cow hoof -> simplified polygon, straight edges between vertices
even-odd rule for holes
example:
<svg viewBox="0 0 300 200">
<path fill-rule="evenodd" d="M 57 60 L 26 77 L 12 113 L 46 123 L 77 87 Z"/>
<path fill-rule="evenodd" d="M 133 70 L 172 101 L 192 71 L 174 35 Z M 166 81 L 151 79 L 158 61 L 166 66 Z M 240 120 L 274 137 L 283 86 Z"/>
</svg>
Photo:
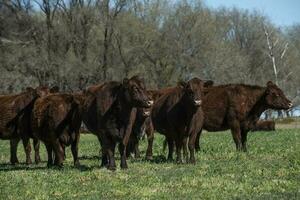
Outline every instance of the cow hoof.
<svg viewBox="0 0 300 200">
<path fill-rule="evenodd" d="M 32 163 L 31 159 L 26 161 L 26 165 L 31 165 Z"/>
<path fill-rule="evenodd" d="M 80 168 L 81 166 L 80 162 L 78 161 L 77 160 L 74 164 L 74 167 Z"/>
<path fill-rule="evenodd" d="M 39 164 L 41 161 L 41 159 L 39 158 L 35 158 L 35 164 Z"/>
<path fill-rule="evenodd" d="M 146 160 L 151 161 L 153 160 L 153 156 L 146 156 Z"/>
<path fill-rule="evenodd" d="M 195 160 L 190 160 L 189 162 L 190 164 L 194 164 L 195 166 L 196 162 Z"/>
<path fill-rule="evenodd" d="M 11 165 L 14 165 L 19 164 L 19 161 L 17 160 L 15 161 L 11 161 Z"/>
<path fill-rule="evenodd" d="M 120 166 L 122 170 L 124 170 L 128 169 L 128 166 L 126 165 L 122 165 Z"/>
<path fill-rule="evenodd" d="M 115 171 L 116 169 L 116 167 L 114 166 L 108 166 L 107 169 L 111 171 Z"/>
</svg>

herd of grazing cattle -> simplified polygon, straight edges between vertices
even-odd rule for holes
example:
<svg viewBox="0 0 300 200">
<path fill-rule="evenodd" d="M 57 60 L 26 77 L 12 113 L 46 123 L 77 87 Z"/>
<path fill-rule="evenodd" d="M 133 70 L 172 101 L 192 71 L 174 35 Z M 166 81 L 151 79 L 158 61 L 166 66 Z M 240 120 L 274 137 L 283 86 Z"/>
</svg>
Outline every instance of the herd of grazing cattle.
<svg viewBox="0 0 300 200">
<path fill-rule="evenodd" d="M 132 153 L 139 157 L 139 141 L 145 133 L 149 142 L 146 153 L 146 159 L 152 159 L 152 149 L 155 131 L 165 136 L 165 141 L 168 146 L 168 159 L 173 161 L 173 151 L 176 150 L 176 162 L 195 163 L 195 150 L 200 149 L 199 142 L 202 130 L 213 131 L 231 130 L 233 139 L 238 150 L 246 151 L 247 133 L 254 130 L 261 113 L 268 109 L 290 109 L 292 104 L 275 84 L 269 81 L 265 87 L 240 84 L 231 84 L 214 86 L 212 81 L 205 81 L 195 78 L 185 82 L 179 82 L 177 86 L 153 90 L 147 90 L 143 81 L 137 75 L 129 79 L 125 78 L 122 82 L 111 81 L 91 86 L 84 90 L 74 93 L 67 93 L 59 92 L 59 88 L 55 87 L 51 88 L 46 87 L 28 88 L 20 94 L 0 96 L 0 138 L 10 140 L 11 156 L 10 162 L 13 164 L 18 163 L 17 154 L 18 141 L 22 140 L 26 154 L 26 163 L 31 164 L 31 147 L 29 139 L 33 139 L 36 163 L 40 163 L 39 148 L 39 140 L 45 144 L 48 155 L 47 167 L 56 166 L 62 167 L 65 156 L 65 147 L 71 145 L 71 149 L 75 166 L 80 165 L 78 157 L 78 146 L 82 121 L 89 131 L 97 136 L 101 147 L 102 156 L 101 165 L 111 170 L 116 170 L 115 155 L 115 149 L 117 144 L 121 159 L 121 168 L 127 168 L 126 158 Z"/>
</svg>

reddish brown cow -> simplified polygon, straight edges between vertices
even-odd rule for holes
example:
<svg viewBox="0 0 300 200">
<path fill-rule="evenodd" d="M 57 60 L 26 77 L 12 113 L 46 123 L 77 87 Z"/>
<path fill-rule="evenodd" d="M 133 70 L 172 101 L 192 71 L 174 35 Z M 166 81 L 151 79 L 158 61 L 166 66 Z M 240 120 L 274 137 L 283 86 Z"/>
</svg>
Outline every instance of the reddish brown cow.
<svg viewBox="0 0 300 200">
<path fill-rule="evenodd" d="M 35 162 L 37 165 L 40 161 L 39 149 L 40 141 L 33 137 L 31 128 L 30 123 L 31 119 L 30 121 L 32 111 L 33 103 L 32 103 L 30 108 L 26 109 L 26 112 L 25 112 L 19 117 L 17 125 L 18 129 L 17 128 L 18 133 L 21 137 L 11 139 L 10 141 L 11 161 L 12 164 L 18 163 L 17 154 L 17 147 L 19 142 L 23 137 L 23 143 L 26 155 L 26 164 L 30 164 L 32 163 L 31 158 L 31 147 L 30 143 L 29 138 L 33 138 L 33 142 L 35 153 Z M 56 86 L 52 87 L 51 89 L 46 86 L 40 86 L 35 89 L 37 93 L 38 97 L 43 97 L 49 94 L 50 93 L 55 93 L 59 91 L 59 88 Z"/>
<path fill-rule="evenodd" d="M 89 130 L 97 136 L 102 147 L 102 162 L 101 166 L 107 166 L 108 169 L 112 170 L 116 169 L 114 153 L 116 144 L 119 143 L 119 150 L 121 157 L 121 169 L 127 168 L 126 155 L 126 149 L 136 115 L 136 111 L 135 107 L 152 107 L 153 101 L 148 97 L 144 83 L 136 76 L 129 79 L 124 79 L 122 83 L 113 81 L 104 83 L 105 84 L 90 87 L 87 91 L 87 95 L 85 103 L 85 109 L 83 117 L 83 120 Z"/>
<path fill-rule="evenodd" d="M 31 88 L 27 88 L 26 91 L 17 95 L 6 95 L 0 96 L 0 108 L 1 112 L 0 117 L 0 139 L 10 139 L 11 148 L 11 155 L 10 162 L 13 164 L 18 163 L 17 154 L 17 146 L 18 142 L 22 139 L 26 155 L 26 163 L 29 164 L 31 163 L 30 153 L 31 149 L 29 138 L 31 137 L 31 133 L 29 127 L 28 119 L 30 118 L 30 114 L 33 105 L 36 99 L 44 94 L 49 92 L 49 89 L 46 87 L 39 87 L 35 89 Z M 34 139 L 35 147 L 39 146 L 38 145 L 38 141 Z M 39 155 L 37 150 L 36 154 L 36 158 L 39 159 Z"/>
<path fill-rule="evenodd" d="M 78 153 L 79 131 L 81 123 L 81 116 L 82 106 L 84 98 L 79 95 L 75 95 L 63 93 L 56 93 L 58 94 L 53 94 L 37 99 L 34 105 L 32 113 L 31 122 L 32 130 L 35 137 L 44 142 L 47 150 L 48 156 L 48 161 L 47 166 L 49 167 L 53 165 L 53 164 L 57 166 L 62 167 L 64 158 L 64 146 L 67 146 L 71 144 L 71 149 L 74 161 L 74 165 L 77 166 L 79 165 Z M 53 161 L 53 152 L 54 150 L 55 157 L 54 164 Z"/>
<path fill-rule="evenodd" d="M 292 107 L 292 103 L 286 97 L 282 91 L 273 83 L 269 81 L 266 87 L 255 86 L 240 84 L 234 84 L 215 86 L 207 90 L 207 93 L 203 99 L 203 109 L 205 117 L 203 128 L 208 131 L 219 131 L 231 129 L 232 134 L 237 150 L 241 150 L 246 151 L 247 134 L 249 130 L 253 129 L 262 112 L 263 112 L 267 109 L 288 109 Z M 201 130 L 197 137 L 198 137 L 196 147 L 199 150 L 199 138 L 201 134 Z"/>
<path fill-rule="evenodd" d="M 260 120 L 256 122 L 255 127 L 250 131 L 275 131 L 275 121 L 271 120 Z"/>
<path fill-rule="evenodd" d="M 195 163 L 194 151 L 194 147 L 196 135 L 202 127 L 203 118 L 203 114 L 202 110 L 200 106 L 202 102 L 201 98 L 204 86 L 204 82 L 199 79 L 195 78 L 187 82 L 188 83 L 183 82 L 178 86 L 171 89 L 160 97 L 155 103 L 152 109 L 151 116 L 152 122 L 155 129 L 160 133 L 166 136 L 166 139 L 168 143 L 169 151 L 168 159 L 172 159 L 173 149 L 173 142 L 175 141 L 177 157 L 177 162 L 182 163 L 181 152 L 182 147 L 183 149 L 184 156 L 187 162 Z M 186 148 L 187 140 L 190 153 L 190 157 L 188 160 L 188 154 Z"/>
</svg>

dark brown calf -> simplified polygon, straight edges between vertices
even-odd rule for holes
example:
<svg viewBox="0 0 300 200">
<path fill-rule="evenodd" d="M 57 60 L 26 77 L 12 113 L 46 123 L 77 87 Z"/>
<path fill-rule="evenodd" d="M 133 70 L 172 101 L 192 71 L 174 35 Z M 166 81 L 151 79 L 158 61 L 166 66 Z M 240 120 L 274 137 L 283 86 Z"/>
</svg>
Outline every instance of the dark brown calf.
<svg viewBox="0 0 300 200">
<path fill-rule="evenodd" d="M 266 87 L 255 86 L 240 84 L 234 84 L 215 86 L 207 89 L 207 93 L 203 99 L 203 109 L 205 118 L 203 128 L 208 131 L 220 131 L 230 129 L 237 149 L 245 151 L 247 150 L 246 144 L 247 138 L 247 133 L 254 128 L 262 112 L 268 109 L 288 109 L 292 107 L 292 103 L 286 97 L 281 89 L 269 80 Z M 198 149 L 200 148 L 199 143 L 199 139 L 201 134 L 201 130 L 198 135 L 196 147 Z"/>
<path fill-rule="evenodd" d="M 170 89 L 157 100 L 152 108 L 151 117 L 154 129 L 165 136 L 168 143 L 169 150 L 168 159 L 172 159 L 173 149 L 173 144 L 175 141 L 177 157 L 177 162 L 182 163 L 181 150 L 183 149 L 184 156 L 187 162 L 195 163 L 194 148 L 195 141 L 196 135 L 202 127 L 203 119 L 203 113 L 201 107 L 202 102 L 201 98 L 204 86 L 204 82 L 199 79 L 195 78 L 187 82 L 188 83 L 183 82 L 178 86 Z M 187 143 L 189 148 L 190 153 L 190 157 L 189 159 L 186 147 Z"/>
<path fill-rule="evenodd" d="M 275 131 L 275 121 L 271 120 L 260 120 L 256 122 L 255 127 L 250 131 Z"/>
<path fill-rule="evenodd" d="M 132 127 L 136 117 L 136 107 L 151 107 L 153 103 L 148 97 L 144 83 L 136 76 L 129 79 L 124 79 L 123 83 L 114 81 L 103 83 L 105 84 L 90 87 L 87 91 L 87 95 L 84 108 L 83 120 L 89 130 L 97 136 L 102 147 L 102 162 L 101 166 L 107 166 L 111 171 L 116 169 L 114 153 L 115 155 L 115 147 L 118 142 L 119 144 L 119 150 L 121 157 L 121 168 L 127 168 L 126 155 L 126 150 L 129 138 L 132 131 Z"/>
<path fill-rule="evenodd" d="M 55 165 L 60 167 L 63 165 L 64 155 L 64 146 L 71 145 L 71 149 L 74 161 L 75 166 L 79 165 L 78 154 L 79 130 L 81 122 L 81 108 L 82 102 L 80 98 L 70 94 L 56 93 L 58 94 L 53 94 L 37 99 L 34 105 L 32 113 L 31 122 L 32 130 L 35 137 L 44 142 L 47 150 L 48 156 L 48 167 Z M 53 163 L 53 151 L 55 155 L 55 159 Z"/>
</svg>

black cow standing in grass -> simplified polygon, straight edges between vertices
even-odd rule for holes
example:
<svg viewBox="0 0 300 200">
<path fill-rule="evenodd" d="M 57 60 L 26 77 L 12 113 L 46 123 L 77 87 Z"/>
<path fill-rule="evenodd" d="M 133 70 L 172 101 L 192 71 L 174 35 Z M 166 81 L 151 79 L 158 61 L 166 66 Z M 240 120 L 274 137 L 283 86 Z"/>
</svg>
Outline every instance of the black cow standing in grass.
<svg viewBox="0 0 300 200">
<path fill-rule="evenodd" d="M 208 131 L 221 131 L 230 129 L 232 133 L 233 139 L 236 145 L 237 150 L 241 150 L 246 151 L 247 133 L 254 128 L 256 123 L 263 112 L 268 109 L 284 110 L 289 109 L 292 107 L 291 101 L 287 99 L 282 90 L 276 85 L 270 81 L 269 81 L 265 87 L 255 86 L 240 84 L 233 84 L 214 86 L 208 89 L 206 94 L 203 99 L 203 104 L 202 106 L 204 114 L 204 121 L 203 128 Z M 197 136 L 196 149 L 200 150 L 199 141 L 201 130 Z"/>
<path fill-rule="evenodd" d="M 168 143 L 169 150 L 168 159 L 172 159 L 174 143 L 175 142 L 177 158 L 177 162 L 180 163 L 182 162 L 181 151 L 183 149 L 184 158 L 185 158 L 187 162 L 195 163 L 194 148 L 196 136 L 199 131 L 202 127 L 203 121 L 203 113 L 201 108 L 202 100 L 201 100 L 205 84 L 204 82 L 197 78 L 194 78 L 187 82 L 182 82 L 176 87 L 170 89 L 157 100 L 152 108 L 151 117 L 154 129 L 165 136 Z M 190 158 L 188 158 L 187 147 L 187 142 L 190 153 Z"/>
<path fill-rule="evenodd" d="M 116 170 L 115 157 L 115 148 L 118 142 L 119 144 L 119 150 L 121 157 L 121 168 L 123 169 L 127 168 L 126 155 L 126 149 L 130 135 L 132 131 L 132 127 L 136 117 L 136 107 L 152 107 L 153 101 L 147 96 L 146 89 L 144 82 L 139 77 L 135 76 L 129 79 L 126 78 L 121 82 L 112 81 L 104 83 L 100 85 L 93 86 L 87 89 L 87 94 L 85 102 L 83 120 L 89 130 L 97 136 L 102 147 L 102 162 L 101 166 L 107 166 L 108 169 L 112 170 Z"/>
</svg>

